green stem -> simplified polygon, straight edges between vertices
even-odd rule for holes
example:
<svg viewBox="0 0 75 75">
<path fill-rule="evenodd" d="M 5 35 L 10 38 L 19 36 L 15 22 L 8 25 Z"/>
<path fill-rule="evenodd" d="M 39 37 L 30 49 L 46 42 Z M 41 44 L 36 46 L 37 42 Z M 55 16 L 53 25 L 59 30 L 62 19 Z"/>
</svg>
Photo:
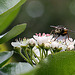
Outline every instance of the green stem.
<svg viewBox="0 0 75 75">
<path fill-rule="evenodd" d="M 44 50 L 44 57 L 46 57 L 46 52 L 45 51 L 47 50 Z"/>
<path fill-rule="evenodd" d="M 45 57 L 49 56 L 48 55 L 48 50 L 46 50 L 46 56 Z"/>
<path fill-rule="evenodd" d="M 21 53 L 21 50 L 19 54 L 29 63 L 33 66 L 31 62 Z"/>
<path fill-rule="evenodd" d="M 31 52 L 30 58 L 31 56 L 31 63 L 33 67 L 32 58 L 32 54 L 33 56 L 32 49 L 33 48 L 30 48 Z"/>
<path fill-rule="evenodd" d="M 38 65 L 38 61 L 35 59 L 34 55 L 32 58 L 36 65 L 37 63 Z"/>
<path fill-rule="evenodd" d="M 51 54 L 54 54 L 53 50 L 51 49 L 50 48 Z"/>
<path fill-rule="evenodd" d="M 34 56 L 35 54 L 36 59 L 37 57 L 40 62 L 40 59 L 32 49 Z"/>
<path fill-rule="evenodd" d="M 42 48 L 42 55 L 41 59 L 43 59 L 43 55 L 44 51 Z"/>
<path fill-rule="evenodd" d="M 20 55 L 28 62 L 29 62 L 27 58 L 21 53 L 21 52 L 20 50 Z"/>
<path fill-rule="evenodd" d="M 30 59 L 28 55 L 27 50 L 25 50 L 25 54 L 28 60 L 30 61 Z"/>
<path fill-rule="evenodd" d="M 41 48 L 39 48 L 40 55 L 40 59 L 41 57 L 42 59 Z"/>
</svg>

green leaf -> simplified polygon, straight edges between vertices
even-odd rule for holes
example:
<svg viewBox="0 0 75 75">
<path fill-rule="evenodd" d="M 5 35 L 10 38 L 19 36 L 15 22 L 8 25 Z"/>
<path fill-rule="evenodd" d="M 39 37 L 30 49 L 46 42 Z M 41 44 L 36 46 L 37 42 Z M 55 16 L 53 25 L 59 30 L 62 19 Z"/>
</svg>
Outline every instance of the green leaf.
<svg viewBox="0 0 75 75">
<path fill-rule="evenodd" d="M 27 73 L 33 69 L 33 68 L 30 64 L 26 63 L 22 63 L 21 62 L 17 63 L 13 63 L 9 64 L 4 67 L 0 69 L 0 75 L 19 75 L 23 73 Z"/>
<path fill-rule="evenodd" d="M 8 14 L 22 5 L 26 0 L 0 0 L 0 15 Z"/>
<path fill-rule="evenodd" d="M 48 57 L 39 64 L 39 67 L 35 74 L 36 75 L 75 75 L 75 51 L 69 51 L 67 52 L 60 52 L 53 55 L 49 55 Z"/>
<path fill-rule="evenodd" d="M 25 0 L 0 0 L 0 33 L 2 33 L 4 29 L 6 29 L 14 19 L 19 11 L 20 6 L 25 2 L 27 1 Z"/>
<path fill-rule="evenodd" d="M 7 28 L 17 15 L 20 9 L 19 7 L 18 9 L 17 9 L 10 13 L 5 16 L 1 17 L 0 18 L 0 33 L 2 33 L 4 29 L 5 30 Z"/>
<path fill-rule="evenodd" d="M 0 39 L 0 44 L 6 42 L 11 39 L 23 32 L 25 29 L 27 24 L 25 23 L 23 24 L 21 24 L 14 27 L 2 37 Z"/>
<path fill-rule="evenodd" d="M 33 69 L 26 73 L 20 74 L 21 75 L 35 75 L 36 69 L 34 71 L 34 67 Z"/>
<path fill-rule="evenodd" d="M 1 52 L 0 55 L 0 67 L 2 67 L 5 63 L 6 65 L 6 63 L 13 54 L 13 51 L 9 52 L 9 51 L 5 52 Z"/>
</svg>

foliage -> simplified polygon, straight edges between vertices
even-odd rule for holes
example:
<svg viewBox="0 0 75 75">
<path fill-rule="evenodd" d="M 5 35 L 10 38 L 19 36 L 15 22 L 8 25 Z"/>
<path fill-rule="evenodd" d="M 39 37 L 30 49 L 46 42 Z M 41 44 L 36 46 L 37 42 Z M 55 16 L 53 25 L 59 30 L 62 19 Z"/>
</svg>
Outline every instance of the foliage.
<svg viewBox="0 0 75 75">
<path fill-rule="evenodd" d="M 61 75 L 59 74 L 64 75 L 70 75 L 75 74 L 74 70 L 75 72 L 75 66 L 74 68 L 75 63 L 74 59 L 75 61 L 75 52 L 73 51 L 64 51 L 66 52 L 61 52 L 51 55 L 50 55 L 39 63 L 36 67 L 32 68 L 28 63 L 20 63 L 22 62 L 17 63 L 13 63 L 9 64 L 4 67 L 0 69 L 0 75 L 20 75 L 18 74 L 25 75 L 42 75 L 40 74 L 45 75 Z"/>
<path fill-rule="evenodd" d="M 0 75 L 18 75 L 22 73 L 26 72 L 26 73 L 33 69 L 33 68 L 30 64 L 26 63 L 22 63 L 20 62 L 18 63 L 11 63 L 0 69 L 1 73 L 0 71 Z"/>
<path fill-rule="evenodd" d="M 9 26 L 8 25 L 12 22 L 12 19 L 13 21 L 19 11 L 20 6 L 27 0 L 14 0 L 16 1 L 12 0 L 13 1 L 7 0 L 0 0 L 0 33 L 5 29 Z"/>
<path fill-rule="evenodd" d="M 26 24 L 20 24 L 22 25 L 18 25 L 13 28 L 8 32 L 2 35 L 2 38 L 0 38 L 0 44 L 5 42 L 18 35 L 25 30 L 26 26 Z"/>
<path fill-rule="evenodd" d="M 2 33 L 10 24 L 15 18 L 17 15 L 20 9 L 20 6 L 27 0 L 14 0 L 16 1 L 12 0 L 13 1 L 7 0 L 0 0 L 0 33 Z M 14 27 L 9 31 L 2 35 L 0 35 L 0 44 L 4 43 L 8 41 L 18 35 L 24 31 L 26 27 L 26 23 L 22 23 L 24 24 L 20 24 Z M 8 51 L 4 52 L 0 52 L 0 75 L 5 75 L 3 70 L 3 73 L 2 71 L 3 67 L 4 69 L 7 67 L 4 67 L 5 65 L 13 54 L 15 52 L 11 51 Z M 11 64 L 8 64 L 12 67 L 14 64 L 14 67 L 19 67 L 17 66 L 22 67 L 23 64 L 23 67 L 26 67 L 27 65 L 27 63 L 26 66 L 24 66 L 25 64 L 23 63 L 15 63 Z M 21 69 L 20 71 L 20 73 L 21 73 Z M 10 72 L 12 73 L 11 70 Z M 22 71 L 22 72 L 25 72 L 23 71 Z M 22 69 L 23 70 L 25 69 Z"/>
<path fill-rule="evenodd" d="M 39 64 L 40 66 L 36 73 L 34 74 L 37 75 L 42 75 L 40 74 L 45 75 L 74 75 L 75 73 L 75 66 L 74 68 L 75 64 L 75 60 L 74 62 L 75 58 L 75 52 L 73 51 L 67 51 L 69 52 L 66 51 L 64 52 L 59 52 L 55 54 L 51 55 L 50 55 L 44 60 Z M 44 67 L 43 68 L 43 66 L 44 66 Z"/>
<path fill-rule="evenodd" d="M 13 54 L 13 51 L 9 52 L 4 52 L 0 53 L 0 67 L 2 67 L 8 60 Z"/>
<path fill-rule="evenodd" d="M 7 51 L 8 50 L 8 46 L 7 48 L 6 44 L 2 43 L 4 44 L 0 44 L 0 52 Z"/>
</svg>

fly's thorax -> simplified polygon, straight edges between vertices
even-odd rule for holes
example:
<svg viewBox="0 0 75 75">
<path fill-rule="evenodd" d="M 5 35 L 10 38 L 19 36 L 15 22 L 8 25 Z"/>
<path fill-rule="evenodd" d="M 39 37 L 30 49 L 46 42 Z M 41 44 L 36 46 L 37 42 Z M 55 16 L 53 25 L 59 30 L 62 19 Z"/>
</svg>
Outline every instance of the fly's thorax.
<svg viewBox="0 0 75 75">
<path fill-rule="evenodd" d="M 64 31 L 67 32 L 69 30 L 65 28 L 64 27 Z"/>
<path fill-rule="evenodd" d="M 64 30 L 65 31 L 62 33 L 66 35 L 68 33 L 68 29 L 64 28 Z"/>
</svg>

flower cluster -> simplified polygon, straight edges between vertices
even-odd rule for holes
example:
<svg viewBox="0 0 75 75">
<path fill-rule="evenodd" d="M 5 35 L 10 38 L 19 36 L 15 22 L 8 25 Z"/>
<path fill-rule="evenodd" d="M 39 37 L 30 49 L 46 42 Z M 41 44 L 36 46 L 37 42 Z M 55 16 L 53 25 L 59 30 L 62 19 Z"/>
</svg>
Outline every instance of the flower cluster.
<svg viewBox="0 0 75 75">
<path fill-rule="evenodd" d="M 47 57 L 49 54 L 57 52 L 65 51 L 74 50 L 74 48 L 75 40 L 74 40 L 71 38 L 64 38 L 67 36 L 62 37 L 64 36 L 61 36 L 56 39 L 56 37 L 53 37 L 53 34 L 49 35 L 51 34 L 47 34 L 43 33 L 42 36 L 40 32 L 39 34 L 35 33 L 37 34 L 32 36 L 34 37 L 29 39 L 24 38 L 23 40 L 18 40 L 20 41 L 16 40 L 16 42 L 12 42 L 11 44 L 16 50 L 16 48 L 19 49 L 20 53 L 19 51 L 20 55 L 22 55 L 23 58 L 26 58 L 24 59 L 32 65 L 34 62 L 34 64 L 38 64 L 38 62 L 42 60 L 42 59 Z M 21 50 L 24 50 L 24 53 L 22 53 L 23 51 Z M 25 52 L 25 56 L 24 54 Z"/>
</svg>

